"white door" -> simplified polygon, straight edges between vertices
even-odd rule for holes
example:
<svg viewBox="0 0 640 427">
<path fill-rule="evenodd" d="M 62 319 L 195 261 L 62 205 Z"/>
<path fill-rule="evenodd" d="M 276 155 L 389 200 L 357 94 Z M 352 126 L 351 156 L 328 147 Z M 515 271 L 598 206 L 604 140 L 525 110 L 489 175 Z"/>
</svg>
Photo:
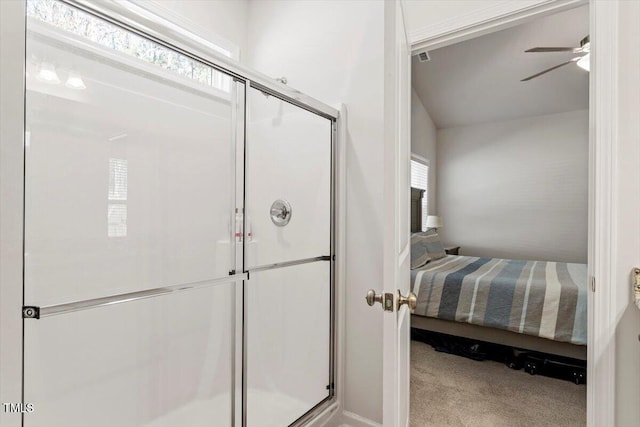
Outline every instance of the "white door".
<svg viewBox="0 0 640 427">
<path fill-rule="evenodd" d="M 385 183 L 384 192 L 385 214 L 383 300 L 385 307 L 383 322 L 383 426 L 388 427 L 405 427 L 409 425 L 410 329 L 410 302 L 415 304 L 415 296 L 410 293 L 410 150 L 410 52 L 406 37 L 401 2 L 388 2 L 385 11 L 385 34 L 393 40 L 386 40 L 385 75 L 385 115 L 388 119 L 385 126 L 385 142 L 384 155 Z M 393 301 L 390 308 L 386 300 L 390 295 Z"/>
</svg>

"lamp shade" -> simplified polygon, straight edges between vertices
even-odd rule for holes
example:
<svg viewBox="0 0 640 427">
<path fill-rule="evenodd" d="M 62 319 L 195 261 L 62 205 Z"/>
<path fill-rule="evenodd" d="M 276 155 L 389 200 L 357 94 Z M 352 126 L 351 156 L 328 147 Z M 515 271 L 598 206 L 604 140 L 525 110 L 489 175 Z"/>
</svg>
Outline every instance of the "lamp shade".
<svg viewBox="0 0 640 427">
<path fill-rule="evenodd" d="M 427 216 L 426 225 L 427 228 L 439 228 L 443 227 L 443 223 L 442 219 L 438 216 L 434 216 L 431 215 Z"/>
</svg>

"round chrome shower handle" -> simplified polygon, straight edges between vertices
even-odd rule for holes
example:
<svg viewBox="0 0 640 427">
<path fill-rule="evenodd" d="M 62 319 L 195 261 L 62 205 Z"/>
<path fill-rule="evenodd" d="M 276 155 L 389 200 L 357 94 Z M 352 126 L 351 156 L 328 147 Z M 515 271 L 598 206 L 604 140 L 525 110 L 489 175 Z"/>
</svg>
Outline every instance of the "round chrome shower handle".
<svg viewBox="0 0 640 427">
<path fill-rule="evenodd" d="M 273 223 L 277 226 L 281 227 L 287 225 L 291 219 L 292 211 L 291 205 L 287 200 L 279 199 L 274 201 L 270 209 L 270 216 Z"/>
<path fill-rule="evenodd" d="M 281 219 L 285 219 L 289 213 L 289 211 L 286 206 L 282 206 L 281 208 L 276 207 L 272 207 L 271 210 L 271 215 Z"/>
</svg>

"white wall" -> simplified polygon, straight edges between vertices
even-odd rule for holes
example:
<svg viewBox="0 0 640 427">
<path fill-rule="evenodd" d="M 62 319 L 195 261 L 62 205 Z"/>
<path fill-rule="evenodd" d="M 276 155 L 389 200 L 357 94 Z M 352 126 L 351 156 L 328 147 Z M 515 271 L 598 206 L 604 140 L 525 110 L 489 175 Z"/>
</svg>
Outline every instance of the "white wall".
<svg viewBox="0 0 640 427">
<path fill-rule="evenodd" d="M 20 64 L 24 61 L 25 49 L 25 36 L 24 5 L 18 2 L 0 1 L 0 94 L 0 175 L 0 403 L 20 402 L 22 397 L 22 286 L 23 248 L 22 241 L 23 191 L 21 183 L 23 178 L 24 100 L 24 67 Z M 20 414 L 5 412 L 3 407 L 0 411 L 0 424 L 4 427 L 17 427 L 22 425 Z"/>
<path fill-rule="evenodd" d="M 346 147 L 347 176 L 346 181 L 347 200 L 346 249 L 347 254 L 346 289 L 346 378 L 344 394 L 345 409 L 377 422 L 382 421 L 382 382 L 380 372 L 382 368 L 382 311 L 367 306 L 363 298 L 369 288 L 382 288 L 383 243 L 382 224 L 383 202 L 383 184 L 381 171 L 383 167 L 383 103 L 384 37 L 383 2 L 371 1 L 319 1 L 307 2 L 285 1 L 250 2 L 248 46 L 250 66 L 273 77 L 286 76 L 290 86 L 330 104 L 345 103 L 348 111 L 348 123 Z"/>
<path fill-rule="evenodd" d="M 467 255 L 587 263 L 588 141 L 588 110 L 438 130 L 438 205 L 445 224 L 441 231 L 444 243 L 462 246 L 461 253 Z"/>
<path fill-rule="evenodd" d="M 198 35 L 206 38 L 210 35 L 220 37 L 237 46 L 240 50 L 240 62 L 245 62 L 247 51 L 247 25 L 249 5 L 249 0 L 209 0 L 205 1 L 199 0 L 134 0 L 144 6 L 145 5 L 162 16 L 184 27 Z M 217 40 L 211 40 L 214 44 Z"/>
<path fill-rule="evenodd" d="M 411 101 L 411 149 L 412 153 L 417 154 L 429 160 L 428 210 L 430 215 L 434 215 L 438 213 L 437 206 L 437 154 L 436 150 L 437 144 L 437 130 L 432 120 L 421 101 L 416 92 L 412 88 Z"/>
</svg>

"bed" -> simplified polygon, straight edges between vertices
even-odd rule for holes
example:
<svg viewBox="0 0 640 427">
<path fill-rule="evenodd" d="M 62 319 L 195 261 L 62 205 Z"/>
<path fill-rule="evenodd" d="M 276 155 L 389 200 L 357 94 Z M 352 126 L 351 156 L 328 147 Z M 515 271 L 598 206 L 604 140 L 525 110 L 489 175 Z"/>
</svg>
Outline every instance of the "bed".
<svg viewBox="0 0 640 427">
<path fill-rule="evenodd" d="M 412 318 L 412 327 L 426 330 L 506 345 L 519 348 L 586 360 L 587 322 L 587 265 L 545 261 L 515 260 L 466 256 L 446 255 L 437 235 L 433 232 L 412 234 L 412 242 L 420 242 L 433 255 L 413 256 L 420 250 L 413 250 L 418 244 L 412 244 L 411 289 L 417 296 L 417 306 Z M 421 216 L 421 191 L 412 189 L 412 231 L 417 230 Z"/>
</svg>

